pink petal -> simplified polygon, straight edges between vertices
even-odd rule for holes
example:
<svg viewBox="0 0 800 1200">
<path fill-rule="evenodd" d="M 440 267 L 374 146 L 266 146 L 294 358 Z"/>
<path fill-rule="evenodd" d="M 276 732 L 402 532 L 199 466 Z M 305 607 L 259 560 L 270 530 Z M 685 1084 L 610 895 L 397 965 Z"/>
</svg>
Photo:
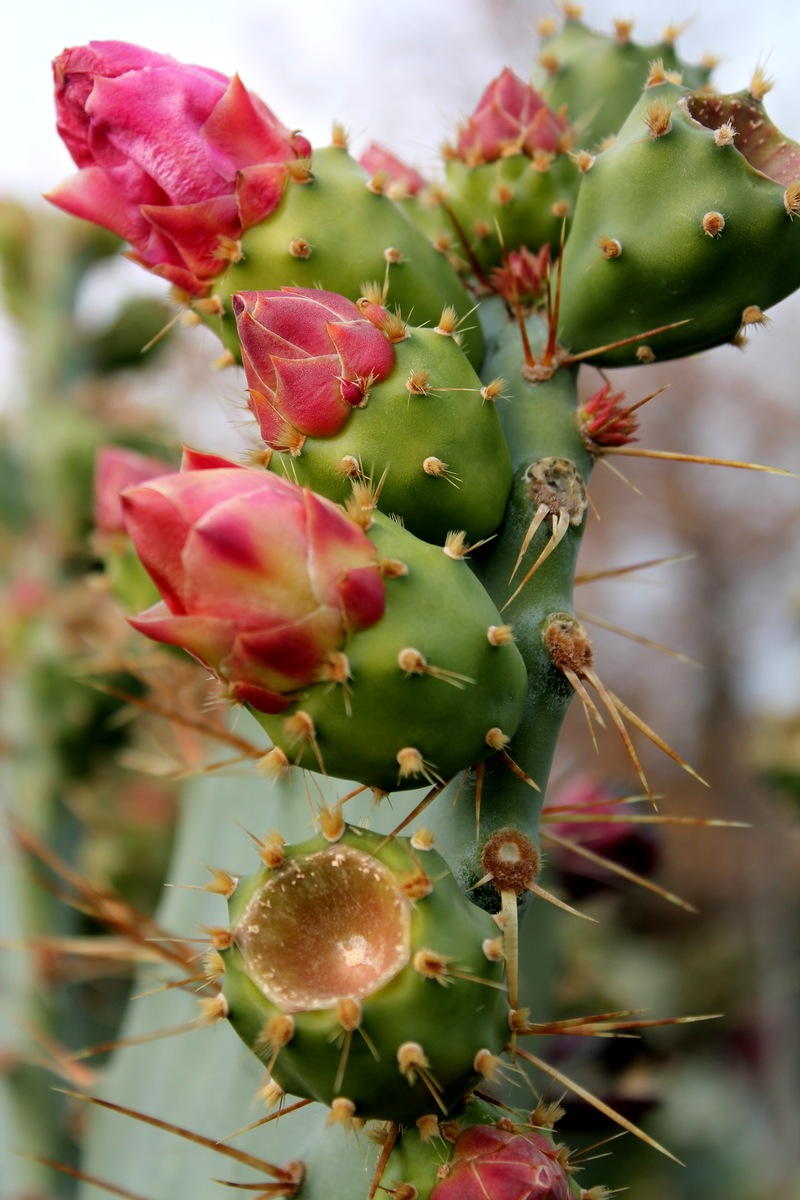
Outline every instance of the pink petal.
<svg viewBox="0 0 800 1200">
<path fill-rule="evenodd" d="M 321 358 L 286 359 L 272 358 L 277 378 L 275 403 L 280 412 L 305 435 L 322 437 L 333 436 L 343 428 L 353 409 L 343 398 L 339 384 L 340 364 L 337 355 L 333 354 Z"/>
<path fill-rule="evenodd" d="M 384 613 L 386 604 L 385 583 L 376 565 L 350 569 L 338 589 L 345 618 L 350 632 L 368 628 L 380 620 Z"/>
<path fill-rule="evenodd" d="M 87 166 L 49 191 L 45 198 L 61 209 L 79 218 L 91 221 L 115 233 L 132 244 L 146 242 L 149 235 L 148 225 L 141 213 L 138 203 L 131 202 L 129 195 L 105 170 L 96 166 Z"/>
<path fill-rule="evenodd" d="M 248 391 L 248 406 L 258 422 L 261 437 L 268 446 L 280 451 L 289 450 L 302 436 L 294 426 L 280 414 L 275 406 L 273 392 L 266 395 L 251 387 Z"/>
<path fill-rule="evenodd" d="M 85 106 L 91 129 L 90 146 L 95 159 L 103 165 L 120 157 L 133 162 L 161 188 L 170 202 L 177 204 L 192 203 L 231 191 L 236 173 L 229 163 L 224 174 L 211 162 L 200 130 L 221 95 L 221 84 L 201 72 L 177 71 L 171 66 L 149 67 L 111 79 L 99 77 Z"/>
<path fill-rule="evenodd" d="M 246 231 L 271 215 L 280 204 L 288 177 L 284 163 L 268 163 L 244 168 L 238 172 L 236 179 L 236 195 L 242 231 Z"/>
<path fill-rule="evenodd" d="M 153 640 L 166 644 L 182 647 L 210 669 L 226 657 L 235 635 L 235 626 L 230 622 L 209 616 L 181 615 L 172 615 L 165 605 L 159 603 L 134 618 L 128 618 L 129 623 L 136 629 Z"/>
<path fill-rule="evenodd" d="M 373 544 L 359 526 L 344 515 L 341 509 L 304 488 L 306 515 L 306 531 L 308 550 L 307 567 L 311 588 L 321 604 L 336 608 L 343 600 L 342 587 L 347 594 L 346 581 L 349 573 L 353 573 L 359 568 L 376 568 L 377 553 Z M 355 575 L 353 582 L 354 620 L 359 610 L 357 591 L 365 582 L 360 575 Z"/>
<path fill-rule="evenodd" d="M 234 74 L 225 93 L 219 100 L 200 131 L 214 154 L 220 154 L 240 168 L 265 163 L 282 162 L 295 156 L 290 141 L 290 133 L 266 106 L 247 91 L 238 76 Z"/>
<path fill-rule="evenodd" d="M 185 612 L 183 597 L 184 581 L 181 558 L 184 545 L 189 533 L 189 526 L 171 499 L 152 486 L 129 488 L 120 495 L 125 527 L 143 564 L 158 588 L 170 611 L 177 614 Z"/>
<path fill-rule="evenodd" d="M 330 321 L 327 327 L 328 336 L 335 346 L 341 360 L 341 374 L 348 379 L 365 379 L 371 376 L 377 382 L 391 374 L 395 364 L 395 352 L 391 343 L 382 331 L 359 315 L 359 320 L 347 323 Z"/>
<path fill-rule="evenodd" d="M 181 465 L 181 472 L 221 468 L 226 469 L 243 469 L 239 465 L 213 453 L 201 451 L 188 447 L 184 447 Z"/>
<path fill-rule="evenodd" d="M 289 696 L 283 696 L 251 682 L 244 680 L 230 682 L 230 691 L 241 703 L 246 704 L 258 711 L 274 715 L 282 712 L 293 703 L 293 698 Z"/>
<path fill-rule="evenodd" d="M 212 279 L 221 273 L 229 260 L 221 246 L 221 239 L 226 238 L 235 243 L 242 233 L 235 196 L 231 195 L 217 197 L 189 205 L 158 206 L 142 205 L 141 212 L 155 229 L 169 238 L 177 249 L 187 268 L 199 278 Z"/>
<path fill-rule="evenodd" d="M 276 625 L 268 629 L 242 634 L 237 640 L 237 656 L 256 669 L 250 671 L 251 677 L 264 669 L 278 676 L 283 691 L 313 682 L 329 647 L 330 630 L 326 630 L 328 637 L 324 639 L 313 628 L 301 623 Z M 338 640 L 341 640 L 342 630 L 338 627 Z"/>
<path fill-rule="evenodd" d="M 360 165 L 372 176 L 380 172 L 384 174 L 389 182 L 401 186 L 409 196 L 415 195 L 427 185 L 425 178 L 415 169 L 407 165 L 395 155 L 378 143 L 372 142 L 359 158 Z"/>
</svg>

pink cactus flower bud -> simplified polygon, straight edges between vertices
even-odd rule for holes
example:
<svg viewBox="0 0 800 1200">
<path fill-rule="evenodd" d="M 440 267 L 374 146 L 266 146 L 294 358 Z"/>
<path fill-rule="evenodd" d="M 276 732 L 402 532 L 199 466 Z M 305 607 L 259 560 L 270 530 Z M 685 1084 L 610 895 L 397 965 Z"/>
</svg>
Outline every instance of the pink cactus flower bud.
<svg viewBox="0 0 800 1200">
<path fill-rule="evenodd" d="M 544 1136 L 533 1131 L 517 1132 L 496 1127 L 478 1125 L 470 1128 L 460 1135 L 454 1146 L 453 1157 L 444 1177 L 431 1191 L 431 1200 L 573 1200 L 567 1175 L 556 1148 Z"/>
<path fill-rule="evenodd" d="M 161 592 L 162 600 L 130 623 L 153 640 L 181 646 L 207 666 L 225 684 L 228 695 L 263 712 L 278 713 L 291 703 L 293 692 L 316 681 L 329 656 L 340 649 L 349 635 L 376 623 L 384 613 L 385 596 L 375 548 L 360 528 L 332 503 L 271 473 L 221 464 L 218 456 L 193 453 L 189 458 L 190 468 L 127 490 L 122 497 L 126 528 L 144 565 Z"/>
<path fill-rule="evenodd" d="M 611 393 L 611 382 L 607 382 L 582 404 L 578 414 L 582 434 L 589 449 L 600 450 L 605 447 L 622 446 L 638 440 L 635 435 L 638 429 L 638 420 L 634 413 L 638 405 L 625 406 L 625 393 Z"/>
<path fill-rule="evenodd" d="M 536 90 L 522 80 L 509 68 L 505 68 L 499 76 L 491 82 L 483 94 L 476 108 L 459 132 L 456 148 L 457 156 L 471 165 L 494 161 L 505 156 L 524 153 L 531 157 L 539 150 L 552 154 L 558 151 L 569 128 L 564 116 L 554 113 Z"/>
<path fill-rule="evenodd" d="M 303 288 L 288 288 L 275 292 L 239 292 L 232 298 L 250 397 L 250 407 L 258 421 L 263 439 L 275 449 L 299 451 L 306 436 L 333 436 L 344 426 L 354 407 L 362 403 L 371 384 L 387 377 L 394 367 L 395 353 L 386 335 L 361 313 L 354 303 L 335 293 Z"/>
<path fill-rule="evenodd" d="M 94 524 L 97 532 L 104 535 L 125 534 L 125 525 L 120 494 L 123 489 L 137 485 L 173 471 L 173 466 L 165 461 L 119 446 L 108 446 L 100 449 L 96 457 L 94 483 Z"/>
<path fill-rule="evenodd" d="M 310 155 L 310 143 L 287 129 L 240 81 L 127 43 L 108 41 L 65 50 L 54 62 L 58 130 L 80 171 L 49 193 L 47 198 L 62 209 L 107 228 L 132 244 L 130 258 L 192 295 L 203 295 L 232 258 L 236 258 L 238 240 L 246 230 L 267 217 L 279 204 L 287 177 L 286 161 Z"/>
<path fill-rule="evenodd" d="M 524 305 L 528 305 L 541 298 L 544 292 L 551 260 L 549 243 L 541 247 L 538 253 L 534 253 L 524 246 L 510 252 L 503 267 L 494 267 L 491 273 L 491 285 L 508 303 L 514 303 L 517 299 Z"/>
<path fill-rule="evenodd" d="M 607 865 L 566 846 L 553 843 L 550 849 L 550 861 L 557 871 L 560 881 L 573 898 L 583 898 L 620 881 L 613 869 L 614 863 L 640 874 L 648 874 L 657 864 L 660 856 L 658 832 L 654 827 L 636 822 L 629 804 L 621 803 L 622 796 L 605 782 L 586 775 L 579 775 L 570 779 L 558 789 L 546 810 L 546 833 L 574 844 L 607 861 Z"/>
<path fill-rule="evenodd" d="M 382 175 L 393 195 L 404 197 L 415 196 L 427 186 L 427 181 L 417 170 L 409 166 L 377 142 L 372 142 L 360 157 L 359 163 L 371 176 Z"/>
</svg>

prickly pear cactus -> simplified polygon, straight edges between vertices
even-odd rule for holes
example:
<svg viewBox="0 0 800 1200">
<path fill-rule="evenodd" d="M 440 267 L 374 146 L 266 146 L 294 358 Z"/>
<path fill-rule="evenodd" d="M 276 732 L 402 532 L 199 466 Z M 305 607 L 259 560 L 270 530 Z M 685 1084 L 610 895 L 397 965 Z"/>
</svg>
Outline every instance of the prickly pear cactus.
<svg viewBox="0 0 800 1200">
<path fill-rule="evenodd" d="M 254 447 L 235 464 L 208 446 L 187 449 L 180 472 L 149 460 L 100 465 L 97 512 L 115 514 L 96 550 L 135 631 L 168 647 L 165 671 L 184 650 L 235 717 L 226 735 L 240 760 L 256 760 L 245 804 L 213 765 L 202 781 L 203 821 L 189 793 L 175 849 L 181 871 L 209 864 L 211 882 L 167 903 L 147 939 L 169 980 L 150 1012 L 170 1013 L 181 987 L 201 993 L 185 1029 L 216 1026 L 209 1059 L 245 1122 L 255 1072 L 268 1115 L 249 1121 L 247 1151 L 180 1123 L 191 1083 L 172 1048 L 146 1061 L 169 1081 L 168 1114 L 139 1082 L 129 1054 L 160 1031 L 132 1011 L 105 1096 L 81 1096 L 95 1114 L 81 1177 L 107 1186 L 175 1196 L 180 1188 L 134 1151 L 111 1181 L 100 1168 L 115 1113 L 229 1158 L 232 1185 L 302 1200 L 372 1200 L 380 1191 L 401 1200 L 600 1200 L 606 1189 L 582 1186 L 581 1164 L 558 1139 L 559 1107 L 536 1095 L 529 1109 L 513 1088 L 535 1071 L 558 1089 L 587 1090 L 527 1049 L 535 1036 L 573 1031 L 613 1034 L 654 1023 L 623 1014 L 539 1024 L 529 1014 L 555 987 L 536 917 L 547 904 L 571 910 L 542 876 L 541 819 L 555 746 L 570 702 L 577 696 L 592 730 L 607 723 L 617 731 L 645 797 L 654 798 L 629 730 L 647 738 L 693 775 L 692 767 L 602 681 L 591 640 L 572 603 L 577 558 L 591 509 L 587 487 L 594 464 L 635 441 L 638 407 L 605 381 L 586 397 L 580 364 L 635 365 L 732 342 L 800 284 L 800 151 L 767 121 L 759 75 L 746 92 L 727 97 L 706 89 L 707 67 L 683 70 L 670 36 L 656 48 L 635 45 L 622 21 L 611 39 L 591 32 L 570 7 L 562 31 L 546 30 L 540 61 L 548 77 L 542 94 L 508 70 L 476 84 L 476 108 L 455 133 L 426 219 L 413 206 L 426 182 L 385 150 L 357 164 L 338 126 L 331 146 L 315 150 L 240 82 L 127 43 L 99 42 L 64 52 L 55 65 L 59 128 L 79 171 L 49 195 L 56 205 L 124 236 L 137 263 L 169 282 L 186 324 L 205 322 L 219 333 L 253 423 Z M 133 940 L 137 921 L 88 896 L 88 913 Z M 201 706 L 169 716 L 208 732 Z M 652 1143 L 632 1121 L 600 1099 L 600 1111 Z M 221 861 L 236 820 L 239 863 Z"/>
</svg>

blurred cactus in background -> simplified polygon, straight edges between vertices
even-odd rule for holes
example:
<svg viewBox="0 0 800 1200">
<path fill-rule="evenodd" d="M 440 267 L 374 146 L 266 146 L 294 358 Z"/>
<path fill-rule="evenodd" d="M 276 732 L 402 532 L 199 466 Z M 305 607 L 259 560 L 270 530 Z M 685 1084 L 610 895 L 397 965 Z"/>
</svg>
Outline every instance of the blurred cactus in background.
<svg viewBox="0 0 800 1200">
<path fill-rule="evenodd" d="M 800 287 L 800 148 L 768 121 L 762 71 L 735 96 L 714 92 L 710 64 L 683 64 L 671 30 L 657 46 L 637 45 L 626 21 L 601 35 L 566 5 L 561 26 L 543 23 L 536 88 L 507 68 L 485 81 L 430 178 L 376 142 L 357 161 L 339 124 L 329 146 L 313 147 L 238 80 L 122 41 L 66 49 L 54 64 L 58 128 L 78 170 L 47 197 L 71 217 L 3 204 L 0 219 L 5 304 L 24 345 L 24 401 L 9 415 L 0 476 L 2 735 L 8 792 L 2 934 L 7 966 L 2 1103 L 16 1126 L 10 1195 L 78 1195 L 93 1187 L 142 1200 L 216 1194 L 221 1184 L 301 1200 L 601 1199 L 627 1187 L 652 1199 L 756 1200 L 800 1187 L 790 1135 L 796 987 L 777 1002 L 770 991 L 788 909 L 766 887 L 772 835 L 786 826 L 780 864 L 791 865 L 796 828 L 739 784 L 733 746 L 744 741 L 729 671 L 735 633 L 726 624 L 748 539 L 784 552 L 796 495 L 787 470 L 753 463 L 759 397 L 747 397 L 737 441 L 693 447 L 672 437 L 709 429 L 714 380 L 691 355 L 727 343 L 742 348 L 771 306 Z M 646 635 L 625 584 L 664 570 L 695 549 L 696 611 L 680 623 L 679 652 Z M 210 330 L 219 338 L 216 379 L 232 380 L 248 425 L 239 447 L 187 420 Z M 93 327 L 81 315 L 82 289 L 127 243 L 126 256 L 165 282 L 163 300 L 130 299 Z M 619 634 L 685 663 L 706 657 L 702 697 L 607 649 Z M 745 914 L 758 932 L 763 1006 L 743 985 L 732 929 Z M 677 482 L 673 460 L 730 467 L 736 486 Z M 653 403 L 673 376 L 653 371 L 665 359 L 689 397 Z M 575 589 L 611 600 L 611 618 L 584 611 Z M 592 742 L 602 758 L 591 776 L 583 765 Z M 711 900 L 712 917 L 688 924 L 698 904 Z M 624 1131 L 610 1158 L 597 1148 Z"/>
</svg>

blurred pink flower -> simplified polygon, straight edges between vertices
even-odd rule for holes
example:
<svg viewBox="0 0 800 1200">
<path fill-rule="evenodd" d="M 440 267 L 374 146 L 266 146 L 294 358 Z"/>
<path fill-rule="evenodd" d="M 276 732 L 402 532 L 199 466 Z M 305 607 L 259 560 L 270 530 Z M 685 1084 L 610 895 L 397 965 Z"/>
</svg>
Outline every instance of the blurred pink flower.
<svg viewBox="0 0 800 1200">
<path fill-rule="evenodd" d="M 591 853 L 641 874 L 651 871 L 658 861 L 659 854 L 657 833 L 653 826 L 636 823 L 630 804 L 621 803 L 622 797 L 609 785 L 590 776 L 580 775 L 572 778 L 559 788 L 547 805 L 543 831 L 583 847 Z M 613 883 L 615 876 L 612 865 L 605 866 L 565 846 L 553 844 L 549 851 L 549 859 L 558 872 L 561 882 L 574 898 L 580 898 Z"/>
<path fill-rule="evenodd" d="M 111 445 L 101 448 L 96 456 L 94 480 L 94 523 L 96 531 L 101 534 L 126 533 L 120 493 L 124 489 L 174 471 L 172 464 L 124 447 Z"/>
<path fill-rule="evenodd" d="M 372 142 L 359 158 L 360 165 L 372 176 L 383 175 L 392 195 L 406 197 L 415 196 L 427 186 L 427 180 L 415 169 L 408 166 L 400 159 L 377 142 Z"/>
</svg>

